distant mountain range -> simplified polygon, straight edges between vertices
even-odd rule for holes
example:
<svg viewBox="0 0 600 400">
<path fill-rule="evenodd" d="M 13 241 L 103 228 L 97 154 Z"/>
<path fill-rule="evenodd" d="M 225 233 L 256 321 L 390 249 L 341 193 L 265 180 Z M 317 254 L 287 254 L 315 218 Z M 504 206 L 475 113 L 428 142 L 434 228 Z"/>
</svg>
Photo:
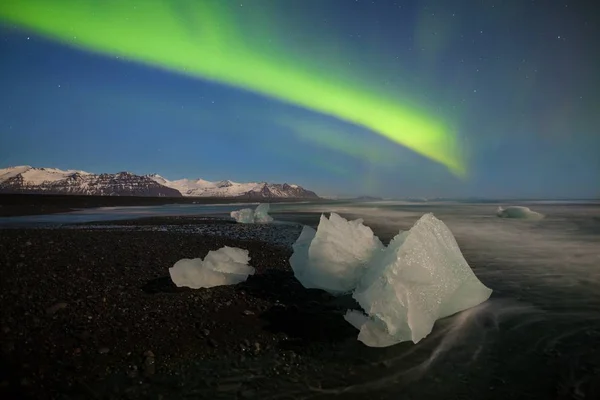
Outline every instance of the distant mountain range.
<svg viewBox="0 0 600 400">
<path fill-rule="evenodd" d="M 213 197 L 255 199 L 276 198 L 286 198 L 319 199 L 316 193 L 305 189 L 300 186 L 291 184 L 253 183 L 238 183 L 227 180 L 215 182 L 198 179 L 194 180 L 186 179 L 170 181 L 157 174 L 143 175 L 137 175 L 127 172 L 95 174 L 76 170 L 63 170 L 52 168 L 36 168 L 29 166 L 17 166 L 0 169 L 0 193 L 72 194 L 76 195 L 121 196 L 174 197 Z"/>
<path fill-rule="evenodd" d="M 189 179 L 185 179 L 170 181 L 157 174 L 153 174 L 146 177 L 164 186 L 178 190 L 183 196 L 198 197 L 217 197 L 240 198 L 256 199 L 265 198 L 319 198 L 316 193 L 303 188 L 297 185 L 284 183 L 278 184 L 262 182 L 238 183 L 228 180 L 213 182 L 204 180 L 199 178 L 195 180 Z"/>
</svg>

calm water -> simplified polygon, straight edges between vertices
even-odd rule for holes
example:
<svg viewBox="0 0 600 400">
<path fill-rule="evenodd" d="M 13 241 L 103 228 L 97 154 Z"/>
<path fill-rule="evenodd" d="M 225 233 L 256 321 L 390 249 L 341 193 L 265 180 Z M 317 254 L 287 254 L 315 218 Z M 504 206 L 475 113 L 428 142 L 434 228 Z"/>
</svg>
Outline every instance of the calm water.
<svg viewBox="0 0 600 400">
<path fill-rule="evenodd" d="M 407 230 L 423 213 L 432 212 L 447 224 L 454 234 L 467 260 L 483 283 L 495 291 L 490 300 L 480 306 L 438 322 L 432 334 L 417 345 L 406 343 L 384 349 L 363 349 L 362 362 L 348 361 L 357 348 L 355 343 L 341 343 L 334 356 L 352 363 L 363 372 L 363 379 L 311 394 L 340 394 L 342 398 L 381 392 L 383 398 L 433 398 L 499 398 L 555 398 L 600 399 L 600 204 L 569 204 L 542 202 L 525 205 L 547 216 L 541 221 L 499 219 L 495 215 L 496 204 L 420 203 L 383 202 L 353 203 L 332 202 L 328 204 L 276 204 L 271 206 L 271 213 L 278 221 L 299 222 L 315 226 L 321 213 L 335 211 L 348 218 L 361 218 L 386 242 L 400 230 Z M 154 215 L 208 215 L 227 216 L 230 211 L 248 206 L 238 205 L 180 205 L 153 207 L 103 208 L 56 215 L 0 219 L 0 226 L 20 224 L 55 224 L 126 219 Z"/>
</svg>

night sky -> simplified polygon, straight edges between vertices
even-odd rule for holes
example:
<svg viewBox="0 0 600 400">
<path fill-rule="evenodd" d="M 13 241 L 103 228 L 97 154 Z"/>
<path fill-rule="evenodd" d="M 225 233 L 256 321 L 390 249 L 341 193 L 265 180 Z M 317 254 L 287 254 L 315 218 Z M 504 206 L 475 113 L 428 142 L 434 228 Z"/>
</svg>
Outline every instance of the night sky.
<svg viewBox="0 0 600 400">
<path fill-rule="evenodd" d="M 72 40 L 56 40 L 9 17 L 9 8 L 28 0 L 0 1 L 0 128 L 0 167 L 23 165 L 102 172 L 158 173 L 169 179 L 192 178 L 298 183 L 323 195 L 358 195 L 401 196 L 590 198 L 600 196 L 600 7 L 589 1 L 472 1 L 256 0 L 220 1 L 218 5 L 239 34 L 213 52 L 204 50 L 192 55 L 166 23 L 155 17 L 152 25 L 133 32 L 123 40 L 116 31 L 98 29 L 91 33 L 72 28 Z M 452 153 L 464 171 L 450 168 L 443 145 L 423 153 L 403 144 L 423 133 L 408 127 L 392 134 L 404 139 L 394 141 L 373 127 L 390 118 L 403 119 L 406 109 L 419 116 L 419 120 L 445 127 L 443 143 L 455 144 L 460 151 Z M 258 64 L 246 56 L 234 58 L 222 80 L 186 68 L 197 63 L 204 68 L 224 51 L 245 53 L 247 49 L 270 60 L 269 69 L 257 74 Z M 193 1 L 163 1 L 172 11 L 171 20 L 185 27 L 185 37 L 193 41 L 207 32 L 194 16 Z M 115 14 L 123 24 L 135 25 L 140 13 L 148 12 L 141 1 L 132 1 L 111 13 L 99 7 L 93 15 L 105 19 L 110 28 Z M 326 97 L 304 93 L 303 88 L 324 83 L 339 111 L 329 111 Z M 100 49 L 89 44 L 96 39 L 129 47 L 131 53 Z M 53 25 L 71 26 L 63 13 L 55 13 Z M 134 56 L 137 46 L 154 57 L 151 61 Z M 215 16 L 212 23 L 228 32 L 229 26 Z M 174 67 L 183 54 L 189 64 Z M 78 43 L 87 33 L 90 43 Z M 308 105 L 294 99 L 308 98 Z"/>
</svg>

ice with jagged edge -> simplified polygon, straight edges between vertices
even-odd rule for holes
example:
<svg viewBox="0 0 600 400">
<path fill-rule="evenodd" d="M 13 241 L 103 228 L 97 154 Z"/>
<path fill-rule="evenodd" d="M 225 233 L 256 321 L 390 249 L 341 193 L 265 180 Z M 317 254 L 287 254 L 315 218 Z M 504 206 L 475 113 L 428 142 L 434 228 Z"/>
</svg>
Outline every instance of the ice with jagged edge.
<svg viewBox="0 0 600 400">
<path fill-rule="evenodd" d="M 250 223 L 254 223 L 254 210 L 253 210 L 249 208 L 239 210 L 230 212 L 230 216 L 233 218 L 239 223 L 243 223 L 247 224 Z"/>
<path fill-rule="evenodd" d="M 248 263 L 250 259 L 248 250 L 225 246 L 217 250 L 209 251 L 205 258 L 186 259 L 182 259 L 175 263 L 173 267 L 169 268 L 169 273 L 172 280 L 177 287 L 189 287 L 195 289 L 226 285 L 232 285 L 246 281 L 249 275 L 253 275 L 255 271 Z"/>
<path fill-rule="evenodd" d="M 435 321 L 475 306 L 487 300 L 492 291 L 481 283 L 475 275 L 463 256 L 454 237 L 448 227 L 432 214 L 428 213 L 422 216 L 408 232 L 401 232 L 393 239 L 385 250 L 372 259 L 368 269 L 352 295 L 370 317 L 358 327 L 356 323 L 356 316 L 351 312 L 348 321 L 360 329 L 359 340 L 370 346 L 384 346 L 408 340 L 417 343 L 431 332 Z"/>
<path fill-rule="evenodd" d="M 258 205 L 256 209 L 254 211 L 254 221 L 257 223 L 269 223 L 273 221 L 273 218 L 268 214 L 270 207 L 271 206 L 267 203 L 263 203 Z"/>
<path fill-rule="evenodd" d="M 268 213 L 270 207 L 268 203 L 262 203 L 264 204 L 259 204 L 255 210 L 248 208 L 230 212 L 230 216 L 236 220 L 236 222 L 241 223 L 249 224 L 250 223 L 269 223 L 273 221 L 273 219 Z"/>
<path fill-rule="evenodd" d="M 294 252 L 290 261 L 296 277 L 306 288 L 320 288 L 335 294 L 352 291 L 353 295 L 365 312 L 349 310 L 344 319 L 360 330 L 358 339 L 370 347 L 383 347 L 410 340 L 416 343 L 430 333 L 436 320 L 475 306 L 487 300 L 492 292 L 479 281 L 462 255 L 453 235 L 444 223 L 430 214 L 426 214 L 407 232 L 400 232 L 386 248 L 361 220 L 349 221 L 332 213 L 329 220 L 322 216 L 317 231 L 306 226 L 294 246 Z"/>
<path fill-rule="evenodd" d="M 497 216 L 503 218 L 526 219 L 540 220 L 544 218 L 543 214 L 533 211 L 527 207 L 521 206 L 511 206 L 504 208 L 500 206 L 497 210 L 496 213 Z"/>
<path fill-rule="evenodd" d="M 293 247 L 294 252 L 290 259 L 290 263 L 296 277 L 304 287 L 322 289 L 334 295 L 338 295 L 351 292 L 356 286 L 359 280 L 364 275 L 364 270 L 374 253 L 381 251 L 384 247 L 380 240 L 375 236 L 370 228 L 362 224 L 362 219 L 349 221 L 332 212 L 329 219 L 322 215 L 316 232 L 312 227 L 305 226 Z"/>
</svg>

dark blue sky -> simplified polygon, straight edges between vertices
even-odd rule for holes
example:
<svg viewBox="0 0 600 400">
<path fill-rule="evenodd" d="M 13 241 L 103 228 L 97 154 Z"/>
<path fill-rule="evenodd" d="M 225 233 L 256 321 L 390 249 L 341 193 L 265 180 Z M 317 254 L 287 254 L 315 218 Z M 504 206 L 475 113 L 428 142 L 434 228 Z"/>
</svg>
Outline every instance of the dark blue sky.
<svg viewBox="0 0 600 400">
<path fill-rule="evenodd" d="M 170 179 L 201 177 L 210 180 L 293 182 L 327 195 L 533 197 L 600 197 L 600 14 L 590 1 L 447 1 L 259 0 L 238 2 L 262 8 L 289 54 L 310 58 L 310 64 L 333 69 L 426 110 L 431 115 L 448 122 L 456 131 L 468 157 L 466 179 L 456 178 L 443 167 L 362 128 L 253 93 L 122 59 L 74 49 L 4 23 L 0 28 L 0 167 L 23 164 L 100 172 L 158 173 Z M 376 155 L 376 159 L 358 156 L 299 137 L 297 132 L 353 144 Z"/>
</svg>

